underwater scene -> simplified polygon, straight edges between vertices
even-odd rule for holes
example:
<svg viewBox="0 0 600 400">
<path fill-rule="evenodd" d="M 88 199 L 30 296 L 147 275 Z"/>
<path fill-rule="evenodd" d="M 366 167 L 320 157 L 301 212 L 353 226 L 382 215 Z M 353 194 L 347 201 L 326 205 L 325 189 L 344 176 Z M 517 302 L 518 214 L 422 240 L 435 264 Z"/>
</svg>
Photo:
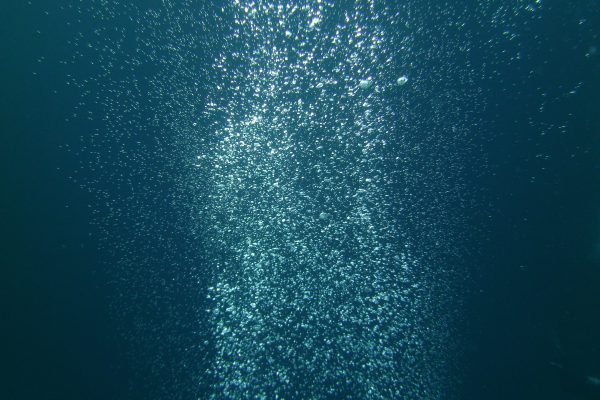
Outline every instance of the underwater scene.
<svg viewBox="0 0 600 400">
<path fill-rule="evenodd" d="M 398 399 L 405 400 L 600 399 L 600 3 L 595 0 L 439 0 L 59 0 L 51 2 L 10 0 L 0 5 L 2 99 L 2 222 L 3 372 L 1 399 Z"/>
</svg>

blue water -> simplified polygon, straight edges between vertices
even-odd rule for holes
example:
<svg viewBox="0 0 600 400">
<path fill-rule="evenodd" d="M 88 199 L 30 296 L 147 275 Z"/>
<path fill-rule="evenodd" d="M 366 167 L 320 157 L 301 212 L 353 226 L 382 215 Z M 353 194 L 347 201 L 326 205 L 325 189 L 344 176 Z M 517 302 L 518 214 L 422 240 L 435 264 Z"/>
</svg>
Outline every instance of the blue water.
<svg viewBox="0 0 600 400">
<path fill-rule="evenodd" d="M 496 399 L 598 399 L 600 321 L 597 316 L 600 261 L 598 219 L 599 133 L 599 9 L 593 0 L 566 5 L 556 1 L 430 3 L 419 1 L 297 2 L 230 1 L 210 3 L 166 0 L 153 2 L 60 1 L 49 6 L 27 2 L 0 5 L 3 63 L 2 122 L 5 154 L 2 158 L 4 229 L 2 259 L 6 373 L 1 398 L 120 399 Z"/>
</svg>

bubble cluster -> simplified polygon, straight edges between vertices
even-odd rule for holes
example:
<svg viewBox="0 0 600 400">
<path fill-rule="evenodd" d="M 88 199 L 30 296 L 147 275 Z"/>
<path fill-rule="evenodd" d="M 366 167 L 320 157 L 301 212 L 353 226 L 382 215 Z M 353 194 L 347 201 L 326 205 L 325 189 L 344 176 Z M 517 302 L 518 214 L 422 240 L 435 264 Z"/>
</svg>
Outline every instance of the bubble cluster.
<svg viewBox="0 0 600 400">
<path fill-rule="evenodd" d="M 442 396 L 443 364 L 431 363 L 438 356 L 427 353 L 440 346 L 444 330 L 419 322 L 428 319 L 428 282 L 414 270 L 429 268 L 413 251 L 414 243 L 402 234 L 408 227 L 407 191 L 412 191 L 409 149 L 401 140 L 405 102 L 394 90 L 394 64 L 406 57 L 385 45 L 389 39 L 378 21 L 386 16 L 369 4 L 343 11 L 323 3 L 302 6 L 255 3 L 233 5 L 231 12 L 236 23 L 215 68 L 223 71 L 223 94 L 216 93 L 214 102 L 226 113 L 225 123 L 213 133 L 218 138 L 209 158 L 211 165 L 207 232 L 214 241 L 217 269 L 215 284 L 209 288 L 216 347 L 214 398 L 429 398 Z"/>
<path fill-rule="evenodd" d="M 155 388 L 157 398 L 198 398 L 231 399 L 262 398 L 448 399 L 454 396 L 455 369 L 460 347 L 461 291 L 468 238 L 465 213 L 473 197 L 463 175 L 472 151 L 470 140 L 476 129 L 480 92 L 473 82 L 477 72 L 468 62 L 456 62 L 471 52 L 467 13 L 451 7 L 413 2 L 358 1 L 349 5 L 327 0 L 285 1 L 233 0 L 219 7 L 194 1 L 163 1 L 155 7 L 99 0 L 72 7 L 83 30 L 74 40 L 75 53 L 66 63 L 80 67 L 67 83 L 81 90 L 83 99 L 77 111 L 98 124 L 82 148 L 86 174 L 81 183 L 100 198 L 97 212 L 115 263 L 112 269 L 119 295 L 116 309 L 133 323 L 124 328 L 144 364 L 147 383 Z"/>
</svg>

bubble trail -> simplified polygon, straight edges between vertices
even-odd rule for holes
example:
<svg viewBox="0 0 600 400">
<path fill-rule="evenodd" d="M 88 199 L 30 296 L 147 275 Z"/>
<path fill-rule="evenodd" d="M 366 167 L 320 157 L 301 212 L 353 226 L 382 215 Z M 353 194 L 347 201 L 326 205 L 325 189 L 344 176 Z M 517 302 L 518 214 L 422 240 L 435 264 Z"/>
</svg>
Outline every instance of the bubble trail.
<svg viewBox="0 0 600 400">
<path fill-rule="evenodd" d="M 215 284 L 209 288 L 216 359 L 211 370 L 215 381 L 211 398 L 354 398 L 359 399 L 444 398 L 443 348 L 444 326 L 431 323 L 437 317 L 427 293 L 434 290 L 422 270 L 428 267 L 413 249 L 417 245 L 407 234 L 412 216 L 403 205 L 412 195 L 410 150 L 397 135 L 402 129 L 403 111 L 388 101 L 398 84 L 391 71 L 391 60 L 399 57 L 387 44 L 390 39 L 379 21 L 390 17 L 369 1 L 343 11 L 329 2 L 307 2 L 301 5 L 255 1 L 235 3 L 229 11 L 234 25 L 213 68 L 222 71 L 221 91 L 213 93 L 215 106 L 227 117 L 215 130 L 216 141 L 210 152 L 209 216 L 206 226 L 211 239 L 216 271 Z"/>
<path fill-rule="evenodd" d="M 94 0 L 73 3 L 64 8 L 79 31 L 72 41 L 67 85 L 82 92 L 73 119 L 92 132 L 73 145 L 82 173 L 74 174 L 76 183 L 96 195 L 94 211 L 104 238 L 108 272 L 116 294 L 113 307 L 131 355 L 135 382 L 150 394 L 144 398 L 279 399 L 454 399 L 457 364 L 460 357 L 463 266 L 468 240 L 464 219 L 472 197 L 464 176 L 481 93 L 473 82 L 477 72 L 468 62 L 471 42 L 466 25 L 473 15 L 444 3 L 310 0 L 297 1 L 231 0 L 221 6 L 192 0 L 146 3 Z M 482 24 L 495 15 L 502 26 L 502 9 L 481 5 Z"/>
</svg>

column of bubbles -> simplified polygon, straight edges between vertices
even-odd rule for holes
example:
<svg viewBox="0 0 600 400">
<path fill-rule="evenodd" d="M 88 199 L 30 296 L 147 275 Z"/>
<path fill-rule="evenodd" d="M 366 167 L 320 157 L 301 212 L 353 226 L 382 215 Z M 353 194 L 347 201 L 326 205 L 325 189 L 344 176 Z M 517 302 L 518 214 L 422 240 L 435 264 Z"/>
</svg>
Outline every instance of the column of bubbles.
<svg viewBox="0 0 600 400">
<path fill-rule="evenodd" d="M 132 358 L 135 386 L 147 388 L 151 398 L 263 398 L 450 399 L 455 388 L 454 364 L 458 358 L 462 260 L 469 251 L 465 222 L 472 198 L 463 176 L 469 163 L 478 169 L 480 159 L 472 156 L 471 138 L 479 134 L 476 113 L 484 106 L 475 78 L 509 55 L 495 57 L 489 65 L 477 65 L 472 56 L 473 26 L 494 28 L 484 42 L 492 54 L 502 41 L 518 42 L 504 27 L 519 31 L 516 15 L 524 13 L 525 3 L 483 2 L 472 9 L 449 7 L 445 2 L 304 0 L 298 1 L 230 0 L 221 5 L 191 0 L 136 3 L 121 1 L 88 0 L 61 5 L 77 33 L 69 43 L 73 50 L 65 60 L 68 86 L 82 93 L 70 121 L 90 121 L 91 127 L 71 146 L 80 163 L 72 179 L 92 194 L 109 277 L 114 291 L 113 308 Z"/>
<path fill-rule="evenodd" d="M 395 136 L 402 118 L 387 99 L 409 80 L 389 74 L 394 53 L 389 47 L 382 23 L 389 15 L 370 1 L 345 9 L 325 1 L 292 3 L 235 1 L 229 10 L 232 26 L 214 66 L 222 75 L 211 100 L 226 117 L 213 133 L 217 139 L 212 149 L 207 229 L 212 240 L 216 277 L 209 291 L 216 358 L 212 370 L 214 381 L 212 398 L 441 398 L 441 371 L 430 361 L 428 344 L 437 341 L 440 333 L 421 322 L 433 317 L 427 295 L 427 280 L 414 270 L 426 268 L 412 252 L 413 243 L 402 234 L 404 215 L 401 204 L 408 199 L 396 197 L 397 187 L 409 181 L 407 168 L 397 161 L 407 150 Z"/>
</svg>

